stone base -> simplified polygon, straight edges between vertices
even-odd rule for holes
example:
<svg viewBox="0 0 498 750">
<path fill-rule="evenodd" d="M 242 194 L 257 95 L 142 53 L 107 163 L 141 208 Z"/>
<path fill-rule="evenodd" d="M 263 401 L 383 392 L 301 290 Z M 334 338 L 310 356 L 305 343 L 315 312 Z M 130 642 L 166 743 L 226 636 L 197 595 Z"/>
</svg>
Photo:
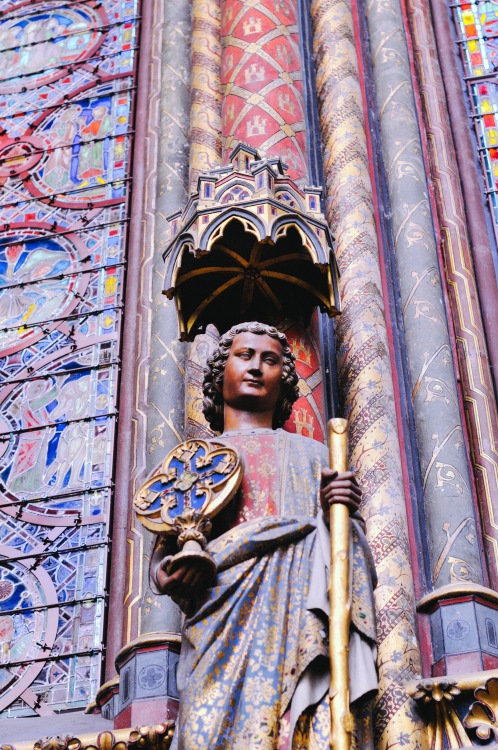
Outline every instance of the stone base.
<svg viewBox="0 0 498 750">
<path fill-rule="evenodd" d="M 129 706 L 116 715 L 114 722 L 114 728 L 119 729 L 146 724 L 150 725 L 158 723 L 173 722 L 176 720 L 178 713 L 178 700 L 162 697 L 150 700 L 140 700 L 132 702 Z"/>
</svg>

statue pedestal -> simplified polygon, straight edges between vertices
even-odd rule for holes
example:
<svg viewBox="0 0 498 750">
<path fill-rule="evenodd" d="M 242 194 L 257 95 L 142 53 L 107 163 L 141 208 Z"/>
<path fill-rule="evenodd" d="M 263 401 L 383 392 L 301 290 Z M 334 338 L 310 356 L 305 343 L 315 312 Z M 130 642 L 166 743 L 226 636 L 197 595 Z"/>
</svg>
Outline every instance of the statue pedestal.
<svg viewBox="0 0 498 750">
<path fill-rule="evenodd" d="M 116 665 L 118 676 L 101 687 L 94 702 L 86 710 L 90 713 L 101 713 L 104 718 L 113 719 L 115 729 L 156 724 L 175 721 L 178 713 L 178 692 L 176 682 L 176 673 L 180 650 L 180 635 L 172 633 L 147 633 L 131 642 L 121 649 L 116 658 Z"/>
<path fill-rule="evenodd" d="M 116 665 L 119 675 L 119 688 L 114 725 L 116 729 L 171 720 L 175 720 L 178 712 L 178 692 L 176 682 L 176 673 L 180 649 L 180 638 L 177 634 L 157 633 L 147 633 L 128 644 L 117 654 Z"/>
</svg>

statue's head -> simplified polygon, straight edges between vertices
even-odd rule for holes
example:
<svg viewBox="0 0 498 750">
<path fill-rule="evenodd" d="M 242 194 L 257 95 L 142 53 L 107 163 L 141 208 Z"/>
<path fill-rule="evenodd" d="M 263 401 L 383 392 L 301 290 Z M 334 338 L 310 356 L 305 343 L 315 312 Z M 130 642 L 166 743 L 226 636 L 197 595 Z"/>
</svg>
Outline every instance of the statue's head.
<svg viewBox="0 0 498 750">
<path fill-rule="evenodd" d="M 282 375 L 280 395 L 275 405 L 272 425 L 274 429 L 281 427 L 290 416 L 293 403 L 299 398 L 298 379 L 293 356 L 289 345 L 286 336 L 274 327 L 258 322 L 238 323 L 220 338 L 217 348 L 213 354 L 208 360 L 204 373 L 203 391 L 204 395 L 203 404 L 203 412 L 212 429 L 222 433 L 224 425 L 224 414 L 223 383 L 225 369 L 235 337 L 240 334 L 249 333 L 269 337 L 280 344 L 282 353 Z"/>
</svg>

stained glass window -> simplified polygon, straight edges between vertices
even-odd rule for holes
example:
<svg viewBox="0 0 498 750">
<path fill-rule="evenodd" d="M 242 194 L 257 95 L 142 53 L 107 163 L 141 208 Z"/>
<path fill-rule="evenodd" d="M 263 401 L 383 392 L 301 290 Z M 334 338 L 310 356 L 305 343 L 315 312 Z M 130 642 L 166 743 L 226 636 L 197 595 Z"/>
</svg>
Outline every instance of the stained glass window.
<svg viewBox="0 0 498 750">
<path fill-rule="evenodd" d="M 498 4 L 486 0 L 482 2 L 451 3 L 457 33 L 457 39 L 461 54 L 478 145 L 480 159 L 485 180 L 485 189 L 493 218 L 495 233 L 498 239 L 498 81 L 496 73 L 498 66 Z"/>
<path fill-rule="evenodd" d="M 0 375 L 3 381 L 0 396 L 0 717 L 44 714 L 87 706 L 100 684 L 116 422 L 116 415 L 130 180 L 130 155 L 140 0 L 0 0 Z"/>
</svg>

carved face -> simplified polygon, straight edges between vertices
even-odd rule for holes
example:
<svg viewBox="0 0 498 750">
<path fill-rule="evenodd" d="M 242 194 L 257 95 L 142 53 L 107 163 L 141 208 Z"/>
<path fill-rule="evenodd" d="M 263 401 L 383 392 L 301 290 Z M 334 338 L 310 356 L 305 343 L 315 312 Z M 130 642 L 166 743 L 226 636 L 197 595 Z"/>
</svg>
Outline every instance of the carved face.
<svg viewBox="0 0 498 750">
<path fill-rule="evenodd" d="M 235 409 L 258 412 L 267 411 L 274 412 L 281 395 L 281 391 L 283 372 L 283 351 L 280 342 L 264 334 L 256 334 L 247 332 L 235 335 L 224 371 L 222 395 L 225 403 Z"/>
</svg>

